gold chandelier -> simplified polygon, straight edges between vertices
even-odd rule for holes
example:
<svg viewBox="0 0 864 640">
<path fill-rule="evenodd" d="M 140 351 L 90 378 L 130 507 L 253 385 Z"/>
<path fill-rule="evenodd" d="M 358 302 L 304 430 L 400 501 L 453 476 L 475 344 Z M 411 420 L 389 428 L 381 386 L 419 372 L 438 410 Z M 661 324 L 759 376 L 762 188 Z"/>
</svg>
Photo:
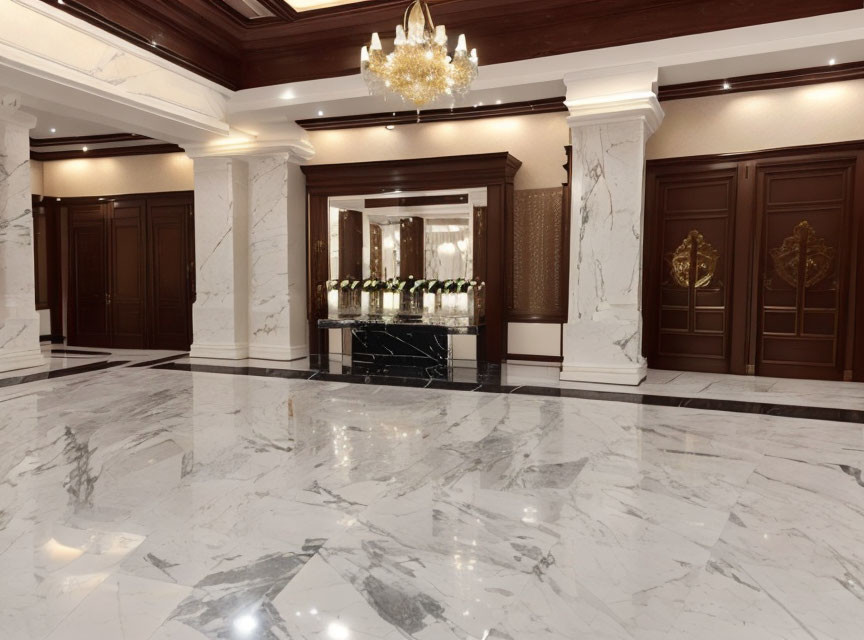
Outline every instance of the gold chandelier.
<svg viewBox="0 0 864 640">
<path fill-rule="evenodd" d="M 372 94 L 388 96 L 394 94 L 414 104 L 418 109 L 439 97 L 464 94 L 477 76 L 478 70 L 478 61 L 476 49 L 472 49 L 469 56 L 465 35 L 460 35 L 453 57 L 448 55 L 446 28 L 442 25 L 435 27 L 427 4 L 422 0 L 415 0 L 406 11 L 403 25 L 397 25 L 393 52 L 384 54 L 378 33 L 373 32 L 370 47 L 363 46 L 361 53 L 361 73 Z"/>
</svg>

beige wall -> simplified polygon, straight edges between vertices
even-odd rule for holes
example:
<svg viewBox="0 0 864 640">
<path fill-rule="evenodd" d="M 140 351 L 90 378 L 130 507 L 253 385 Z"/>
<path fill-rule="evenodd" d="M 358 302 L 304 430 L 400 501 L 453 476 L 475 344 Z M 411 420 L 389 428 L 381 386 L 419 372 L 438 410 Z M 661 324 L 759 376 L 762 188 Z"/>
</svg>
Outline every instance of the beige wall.
<svg viewBox="0 0 864 640">
<path fill-rule="evenodd" d="M 309 137 L 317 152 L 311 163 L 320 164 L 373 161 L 500 152 L 509 152 L 524 163 L 516 177 L 516 189 L 530 189 L 560 186 L 567 179 L 562 167 L 566 160 L 564 148 L 569 142 L 569 129 L 563 112 L 537 115 L 397 126 L 394 130 L 387 130 L 384 126 L 341 130 L 310 132 Z"/>
<path fill-rule="evenodd" d="M 864 79 L 773 90 L 739 93 L 693 99 L 666 101 L 662 103 L 666 116 L 660 128 L 648 142 L 648 159 L 708 154 L 754 151 L 774 148 L 864 139 Z"/>
<path fill-rule="evenodd" d="M 44 195 L 43 182 L 43 162 L 35 160 L 31 160 L 30 163 L 31 189 L 31 193 L 35 195 Z"/>
<path fill-rule="evenodd" d="M 59 197 L 89 196 L 188 190 L 193 190 L 193 161 L 183 153 L 50 161 L 43 163 L 44 183 L 44 195 Z"/>
</svg>

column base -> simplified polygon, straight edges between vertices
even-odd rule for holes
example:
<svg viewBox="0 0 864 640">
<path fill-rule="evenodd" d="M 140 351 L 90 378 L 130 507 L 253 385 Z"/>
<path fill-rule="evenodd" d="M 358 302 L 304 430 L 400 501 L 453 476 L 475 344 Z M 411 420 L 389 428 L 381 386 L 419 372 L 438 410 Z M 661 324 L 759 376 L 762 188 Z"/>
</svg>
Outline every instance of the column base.
<svg viewBox="0 0 864 640">
<path fill-rule="evenodd" d="M 570 364 L 564 363 L 560 376 L 561 381 L 569 381 L 637 386 L 647 377 L 647 367 L 646 363 L 617 366 L 613 365 L 601 366 Z"/>
<path fill-rule="evenodd" d="M 42 366 L 46 364 L 46 360 L 40 349 L 35 349 L 6 353 L 0 353 L 0 372 L 12 371 L 22 369 L 38 367 Z"/>
<path fill-rule="evenodd" d="M 195 358 L 221 359 L 234 360 L 247 359 L 249 356 L 249 346 L 246 344 L 206 344 L 196 343 L 191 346 L 190 353 L 190 357 Z"/>
<path fill-rule="evenodd" d="M 293 347 L 277 345 L 249 345 L 248 349 L 249 359 L 258 359 L 280 361 L 289 361 L 303 358 L 309 356 L 309 349 L 308 345 L 297 346 Z"/>
</svg>

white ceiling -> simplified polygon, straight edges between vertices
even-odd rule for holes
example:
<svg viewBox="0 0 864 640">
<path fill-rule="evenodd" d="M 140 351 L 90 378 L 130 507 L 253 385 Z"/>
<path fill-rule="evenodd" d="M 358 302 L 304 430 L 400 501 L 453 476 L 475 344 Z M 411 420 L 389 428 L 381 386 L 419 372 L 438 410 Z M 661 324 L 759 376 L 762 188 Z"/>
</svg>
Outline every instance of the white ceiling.
<svg viewBox="0 0 864 640">
<path fill-rule="evenodd" d="M 126 132 L 99 122 L 84 120 L 65 115 L 65 109 L 60 105 L 42 105 L 48 108 L 40 108 L 31 104 L 27 104 L 25 99 L 24 110 L 37 117 L 37 124 L 30 134 L 34 138 L 46 138 L 95 135 Z M 53 134 L 51 128 L 57 129 Z"/>
</svg>

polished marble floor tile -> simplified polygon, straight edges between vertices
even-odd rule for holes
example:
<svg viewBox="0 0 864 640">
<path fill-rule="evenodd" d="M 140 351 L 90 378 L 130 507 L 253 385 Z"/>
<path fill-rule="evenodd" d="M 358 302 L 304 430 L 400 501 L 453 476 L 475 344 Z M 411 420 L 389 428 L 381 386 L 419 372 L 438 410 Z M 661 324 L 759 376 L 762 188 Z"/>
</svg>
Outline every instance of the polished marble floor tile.
<svg viewBox="0 0 864 640">
<path fill-rule="evenodd" d="M 0 637 L 4 640 L 400 639 L 519 640 L 652 640 L 661 638 L 858 639 L 864 624 L 864 430 L 861 424 L 572 398 L 469 392 L 123 366 L 0 388 Z M 794 405 L 800 387 L 785 382 L 777 392 Z"/>
</svg>

